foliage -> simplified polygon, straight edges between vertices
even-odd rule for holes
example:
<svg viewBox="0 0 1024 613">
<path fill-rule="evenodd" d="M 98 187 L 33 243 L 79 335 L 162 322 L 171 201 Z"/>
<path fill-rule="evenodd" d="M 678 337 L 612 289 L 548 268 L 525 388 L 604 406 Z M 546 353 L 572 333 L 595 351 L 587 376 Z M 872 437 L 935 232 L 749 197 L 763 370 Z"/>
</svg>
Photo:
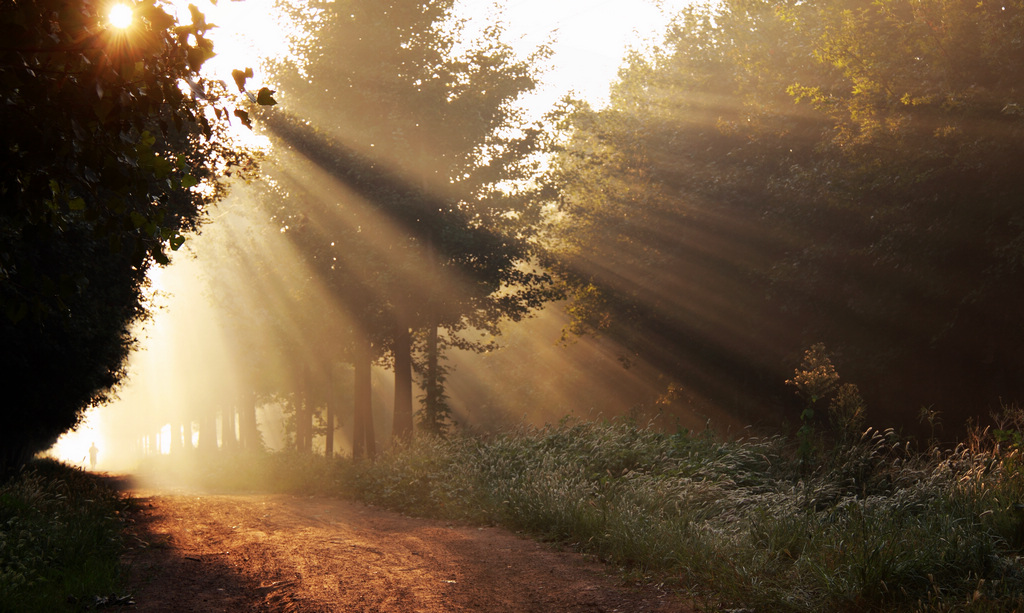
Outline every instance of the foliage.
<svg viewBox="0 0 1024 613">
<path fill-rule="evenodd" d="M 828 401 L 828 415 L 835 432 L 844 444 L 851 442 L 862 433 L 866 406 L 857 386 L 849 383 L 839 384 L 840 378 L 823 343 L 816 343 L 806 350 L 803 360 L 786 384 L 796 388 L 797 394 L 805 403 L 800 415 L 800 427 L 797 432 L 799 444 L 798 457 L 803 464 L 813 461 L 815 429 L 815 410 L 823 401 Z"/>
<path fill-rule="evenodd" d="M 116 593 L 122 581 L 120 565 L 122 517 L 126 504 L 115 491 L 96 477 L 76 469 L 47 461 L 35 463 L 31 468 L 0 487 L 0 611 L 49 612 L 82 610 L 91 606 L 97 597 Z"/>
<path fill-rule="evenodd" d="M 525 182 L 535 170 L 542 145 L 538 128 L 526 124 L 514 102 L 535 86 L 531 62 L 543 54 L 521 59 L 502 40 L 499 26 L 489 27 L 473 41 L 465 36 L 450 0 L 425 2 L 353 0 L 320 5 L 315 37 L 301 66 L 282 65 L 276 70 L 280 91 L 292 101 L 292 115 L 277 114 L 268 124 L 274 137 L 303 159 L 280 158 L 272 173 L 283 189 L 268 209 L 309 268 L 308 284 L 328 290 L 344 313 L 328 360 L 354 360 L 354 344 L 372 343 L 372 359 L 395 364 L 396 339 L 413 333 L 412 349 L 420 362 L 436 364 L 447 345 L 482 350 L 490 344 L 476 341 L 468 332 L 497 334 L 500 320 L 524 318 L 551 297 L 550 277 L 535 265 L 532 240 L 541 206 Z M 430 423 L 443 414 L 440 370 L 419 367 L 430 404 Z M 407 418 L 412 425 L 411 392 Z"/>
<path fill-rule="evenodd" d="M 998 443 L 1011 450 L 1024 450 L 1024 409 L 1018 404 L 1004 405 L 999 412 L 993 416 L 995 427 L 991 433 Z"/>
<path fill-rule="evenodd" d="M 793 379 L 787 380 L 787 384 L 797 388 L 797 392 L 808 406 L 812 406 L 832 393 L 838 386 L 839 376 L 823 344 L 819 343 L 814 345 L 805 352 L 804 358 L 799 367 L 794 373 Z"/>
<path fill-rule="evenodd" d="M 122 30 L 106 26 L 105 3 L 74 0 L 45 0 L 38 2 L 4 2 L 0 8 L 0 31 L 5 42 L 0 50 L 0 77 L 6 93 L 0 119 L 7 142 L 0 157 L 4 172 L 0 182 L 0 244 L 0 337 L 5 347 L 0 367 L 5 392 L 0 420 L 0 468 L 16 466 L 75 424 L 80 409 L 103 398 L 122 376 L 124 360 L 132 343 L 128 326 L 144 315 L 144 289 L 149 266 L 167 263 L 167 253 L 180 247 L 186 234 L 198 227 L 204 206 L 223 192 L 220 176 L 248 160 L 225 146 L 222 123 L 213 121 L 219 91 L 196 81 L 199 69 L 212 52 L 204 16 L 193 10 L 191 24 L 178 25 L 155 0 L 135 3 L 133 25 Z M 195 85 L 187 94 L 180 86 L 187 81 Z"/>
<path fill-rule="evenodd" d="M 1024 6 L 1020 2 L 823 0 L 814 2 L 736 0 L 694 7 L 680 14 L 656 54 L 634 56 L 613 89 L 609 108 L 596 110 L 574 103 L 560 114 L 563 148 L 550 178 L 560 211 L 551 232 L 570 294 L 574 331 L 600 331 L 624 343 L 629 360 L 653 363 L 687 387 L 735 406 L 778 402 L 783 369 L 814 338 L 843 350 L 847 372 L 860 383 L 872 406 L 934 406 L 949 415 L 968 406 L 1020 395 L 1020 327 L 1009 305 L 1019 303 L 1023 218 L 1019 204 L 1024 184 L 1012 161 L 1020 158 L 1024 115 L 1019 112 Z"/>
<path fill-rule="evenodd" d="M 866 409 L 866 403 L 861 395 L 857 385 L 850 383 L 840 385 L 828 408 L 830 420 L 834 428 L 844 440 L 848 440 L 851 436 L 856 436 L 856 433 L 863 431 Z"/>
</svg>

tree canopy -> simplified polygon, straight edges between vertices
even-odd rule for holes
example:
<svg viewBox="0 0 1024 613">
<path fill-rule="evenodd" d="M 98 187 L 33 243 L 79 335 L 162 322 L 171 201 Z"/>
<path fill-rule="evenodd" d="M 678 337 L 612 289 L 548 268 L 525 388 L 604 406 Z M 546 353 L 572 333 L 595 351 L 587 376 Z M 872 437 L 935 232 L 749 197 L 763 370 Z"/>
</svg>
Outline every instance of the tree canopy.
<svg viewBox="0 0 1024 613">
<path fill-rule="evenodd" d="M 903 415 L 932 404 L 959 417 L 986 412 L 1002 399 L 1019 398 L 1021 325 L 1011 306 L 1021 300 L 1022 178 L 1016 167 L 1024 145 L 1020 93 L 1024 7 L 1018 2 L 828 0 L 817 2 L 736 0 L 691 9 L 678 17 L 659 53 L 651 58 L 635 56 L 615 86 L 610 108 L 597 111 L 579 105 L 564 117 L 567 141 L 553 183 L 561 188 L 562 232 L 556 234 L 576 299 L 571 304 L 577 331 L 601 329 L 624 339 L 636 359 L 661 362 L 685 386 L 728 398 L 731 390 L 751 390 L 738 404 L 789 397 L 777 384 L 805 348 L 819 341 L 841 352 L 849 377 L 859 382 L 874 406 L 897 407 Z"/>
</svg>

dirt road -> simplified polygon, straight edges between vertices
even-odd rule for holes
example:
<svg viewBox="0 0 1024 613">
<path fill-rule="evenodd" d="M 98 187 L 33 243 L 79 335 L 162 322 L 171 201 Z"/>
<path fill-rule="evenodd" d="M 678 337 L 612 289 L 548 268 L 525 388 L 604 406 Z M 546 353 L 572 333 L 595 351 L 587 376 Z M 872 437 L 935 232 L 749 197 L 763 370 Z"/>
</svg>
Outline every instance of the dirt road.
<svg viewBox="0 0 1024 613">
<path fill-rule="evenodd" d="M 441 522 L 411 518 L 372 507 L 331 499 L 270 495 L 212 495 L 134 491 L 142 512 L 134 519 L 135 545 L 127 556 L 136 604 L 126 609 L 136 611 L 238 611 L 430 613 L 449 612 L 689 612 L 683 601 L 658 589 L 626 587 L 607 567 L 576 554 L 563 552 L 500 529 L 452 526 Z"/>
</svg>

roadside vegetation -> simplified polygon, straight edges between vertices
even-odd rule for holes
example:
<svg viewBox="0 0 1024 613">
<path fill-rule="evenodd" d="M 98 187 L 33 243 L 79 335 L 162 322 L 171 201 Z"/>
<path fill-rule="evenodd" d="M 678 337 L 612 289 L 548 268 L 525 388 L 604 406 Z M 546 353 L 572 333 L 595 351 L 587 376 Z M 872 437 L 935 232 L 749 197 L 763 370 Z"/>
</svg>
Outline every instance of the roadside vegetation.
<svg viewBox="0 0 1024 613">
<path fill-rule="evenodd" d="M 127 504 L 111 486 L 98 477 L 53 461 L 35 461 L 28 469 L 0 486 L 0 612 L 43 613 L 87 610 L 119 599 L 114 595 L 123 585 L 120 562 L 123 526 L 122 517 Z"/>
</svg>

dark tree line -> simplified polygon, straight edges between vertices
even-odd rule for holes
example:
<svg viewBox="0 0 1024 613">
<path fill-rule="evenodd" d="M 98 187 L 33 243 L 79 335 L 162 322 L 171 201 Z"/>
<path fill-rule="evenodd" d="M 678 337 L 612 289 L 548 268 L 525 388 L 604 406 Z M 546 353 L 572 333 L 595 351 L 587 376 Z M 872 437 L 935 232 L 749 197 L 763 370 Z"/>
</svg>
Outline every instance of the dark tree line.
<svg viewBox="0 0 1024 613">
<path fill-rule="evenodd" d="M 129 326 L 145 314 L 143 298 L 147 270 L 167 258 L 199 224 L 204 207 L 224 191 L 220 178 L 227 168 L 248 165 L 247 158 L 227 148 L 220 132 L 224 128 L 203 110 L 218 98 L 213 87 L 201 96 L 183 93 L 178 83 L 187 78 L 202 92 L 197 71 L 213 53 L 204 16 L 193 10 L 191 24 L 179 24 L 152 0 L 135 3 L 133 25 L 123 30 L 108 26 L 103 4 L 69 0 L 0 3 L 0 82 L 5 84 L 0 119 L 5 141 L 0 157 L 0 330 L 3 403 L 0 412 L 0 468 L 11 470 L 76 424 L 83 408 L 103 400 L 123 375 L 125 359 L 133 344 Z"/>
</svg>

